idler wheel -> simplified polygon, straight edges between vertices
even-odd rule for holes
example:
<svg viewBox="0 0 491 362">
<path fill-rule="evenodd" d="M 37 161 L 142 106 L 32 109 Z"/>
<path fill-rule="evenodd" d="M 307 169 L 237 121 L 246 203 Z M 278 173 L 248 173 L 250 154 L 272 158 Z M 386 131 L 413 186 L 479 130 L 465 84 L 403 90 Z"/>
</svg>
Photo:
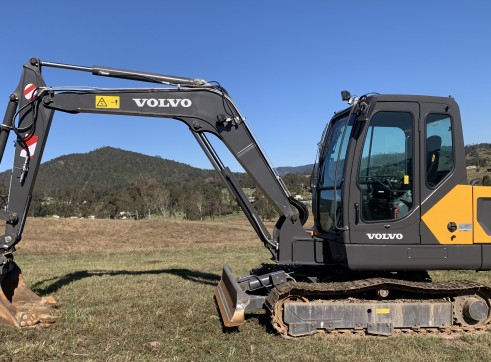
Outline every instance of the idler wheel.
<svg viewBox="0 0 491 362">
<path fill-rule="evenodd" d="M 454 318 L 460 325 L 465 326 L 476 326 L 480 325 L 484 323 L 489 319 L 489 315 L 490 309 L 489 304 L 486 300 L 481 297 L 477 295 L 470 295 L 468 296 L 464 296 L 456 297 L 454 301 Z"/>
<path fill-rule="evenodd" d="M 463 306 L 463 312 L 466 317 L 475 322 L 479 323 L 483 321 L 488 317 L 489 311 L 489 307 L 485 301 L 474 297 L 471 297 L 466 300 Z"/>
</svg>

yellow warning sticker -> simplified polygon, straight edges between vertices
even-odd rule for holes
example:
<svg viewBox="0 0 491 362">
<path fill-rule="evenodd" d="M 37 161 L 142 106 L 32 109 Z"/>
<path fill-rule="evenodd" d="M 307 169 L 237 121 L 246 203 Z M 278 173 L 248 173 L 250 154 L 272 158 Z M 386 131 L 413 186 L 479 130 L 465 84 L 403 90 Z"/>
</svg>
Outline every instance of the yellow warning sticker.
<svg viewBox="0 0 491 362">
<path fill-rule="evenodd" d="M 376 311 L 376 314 L 390 314 L 390 309 L 388 308 L 378 308 L 374 311 Z"/>
<path fill-rule="evenodd" d="M 95 99 L 95 104 L 96 108 L 102 108 L 119 109 L 120 107 L 120 97 L 118 96 L 96 96 Z"/>
<path fill-rule="evenodd" d="M 403 181 L 404 185 L 409 185 L 409 180 L 410 182 L 409 175 L 404 175 L 404 179 Z"/>
</svg>

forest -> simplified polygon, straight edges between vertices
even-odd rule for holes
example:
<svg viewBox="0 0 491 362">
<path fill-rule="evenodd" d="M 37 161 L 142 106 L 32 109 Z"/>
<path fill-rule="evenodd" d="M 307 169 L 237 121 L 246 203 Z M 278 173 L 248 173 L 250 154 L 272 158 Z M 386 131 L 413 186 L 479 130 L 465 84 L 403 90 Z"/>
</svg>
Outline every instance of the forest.
<svg viewBox="0 0 491 362">
<path fill-rule="evenodd" d="M 56 215 L 60 217 L 130 218 L 141 219 L 159 216 L 177 219 L 202 220 L 239 212 L 239 207 L 225 188 L 221 179 L 215 170 L 198 169 L 182 163 L 163 159 L 158 156 L 150 156 L 110 147 L 104 147 L 85 154 L 73 154 L 62 156 L 42 164 L 40 168 L 34 190 L 29 215 L 39 217 Z M 235 177 L 250 196 L 262 217 L 269 219 L 275 216 L 274 210 L 268 201 L 254 185 L 251 179 L 244 173 L 235 173 Z M 308 191 L 306 176 L 290 173 L 282 178 L 291 192 L 297 194 Z M 0 193 L 5 203 L 10 181 L 10 171 L 0 173 Z"/>
</svg>

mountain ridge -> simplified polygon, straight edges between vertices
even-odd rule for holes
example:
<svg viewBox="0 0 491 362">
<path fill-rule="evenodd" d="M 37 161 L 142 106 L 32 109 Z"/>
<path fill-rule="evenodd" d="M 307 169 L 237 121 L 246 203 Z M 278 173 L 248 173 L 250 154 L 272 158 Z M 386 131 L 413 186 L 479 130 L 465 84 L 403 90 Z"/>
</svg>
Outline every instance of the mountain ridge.
<svg viewBox="0 0 491 362">
<path fill-rule="evenodd" d="M 85 153 L 78 153 L 63 155 L 41 164 L 38 174 L 35 189 L 50 193 L 57 189 L 69 186 L 75 188 L 85 188 L 90 187 L 98 189 L 104 188 L 121 189 L 134 180 L 141 174 L 154 178 L 159 182 L 165 184 L 190 182 L 195 179 L 212 177 L 217 173 L 213 170 L 201 169 L 175 161 L 163 159 L 158 156 L 150 156 L 135 152 L 112 147 L 104 147 Z M 0 172 L 0 183 L 4 184 L 10 181 L 10 171 Z"/>
</svg>

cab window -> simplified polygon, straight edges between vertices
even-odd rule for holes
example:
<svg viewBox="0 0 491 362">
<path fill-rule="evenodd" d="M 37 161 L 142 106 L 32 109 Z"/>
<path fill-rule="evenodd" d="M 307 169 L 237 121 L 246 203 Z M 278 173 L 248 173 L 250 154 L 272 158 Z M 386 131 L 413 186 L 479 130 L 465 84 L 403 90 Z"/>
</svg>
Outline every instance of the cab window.
<svg viewBox="0 0 491 362">
<path fill-rule="evenodd" d="M 362 156 L 358 174 L 358 186 L 361 192 L 361 216 L 364 221 L 370 222 L 399 219 L 407 215 L 413 209 L 413 201 L 412 197 L 414 184 L 413 175 L 413 118 L 411 114 L 406 112 L 377 112 L 370 121 L 364 143 Z"/>
<path fill-rule="evenodd" d="M 434 188 L 450 173 L 454 166 L 452 132 L 453 134 L 451 118 L 447 115 L 437 114 L 429 114 L 426 118 L 426 183 L 429 188 Z"/>
</svg>

